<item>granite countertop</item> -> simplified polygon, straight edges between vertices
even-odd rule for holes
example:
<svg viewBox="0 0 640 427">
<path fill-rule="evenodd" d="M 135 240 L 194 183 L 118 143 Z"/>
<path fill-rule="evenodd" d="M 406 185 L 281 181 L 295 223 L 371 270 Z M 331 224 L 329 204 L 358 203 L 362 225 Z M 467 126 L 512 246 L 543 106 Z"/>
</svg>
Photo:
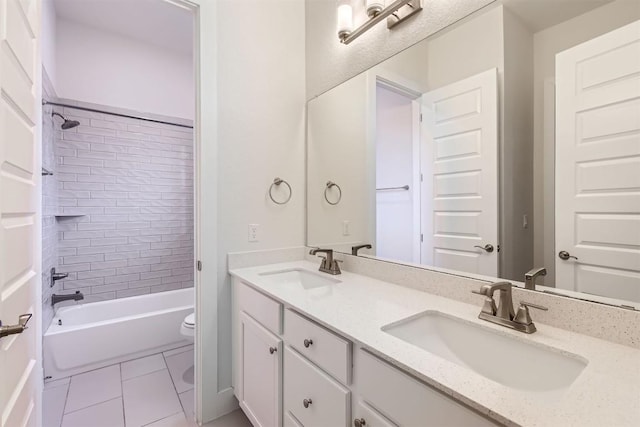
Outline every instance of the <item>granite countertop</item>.
<svg viewBox="0 0 640 427">
<path fill-rule="evenodd" d="M 230 270 L 230 274 L 277 300 L 295 309 L 335 332 L 354 341 L 398 367 L 493 419 L 507 425 L 538 426 L 640 426 L 640 350 L 538 323 L 536 333 L 528 335 L 478 319 L 482 301 L 480 297 L 477 305 L 468 304 L 344 271 L 340 276 L 328 276 L 342 281 L 335 285 L 308 290 L 293 284 L 280 282 L 273 276 L 259 276 L 264 272 L 295 268 L 317 271 L 317 265 L 306 260 Z M 381 327 L 428 310 L 436 310 L 491 329 L 498 333 L 570 353 L 587 360 L 588 364 L 569 388 L 551 392 L 535 392 L 511 388 L 490 380 L 468 368 L 460 366 L 382 331 Z M 537 364 L 537 359 L 519 361 L 525 371 L 528 364 Z M 535 323 L 535 311 L 532 315 Z"/>
</svg>

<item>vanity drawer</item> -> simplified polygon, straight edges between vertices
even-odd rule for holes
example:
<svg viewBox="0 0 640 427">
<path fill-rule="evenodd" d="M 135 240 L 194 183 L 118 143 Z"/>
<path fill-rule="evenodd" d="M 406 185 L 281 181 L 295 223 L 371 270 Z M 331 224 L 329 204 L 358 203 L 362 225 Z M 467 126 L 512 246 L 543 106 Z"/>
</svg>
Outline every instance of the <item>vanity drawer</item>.
<svg viewBox="0 0 640 427">
<path fill-rule="evenodd" d="M 294 350 L 287 346 L 284 355 L 284 412 L 288 411 L 305 427 L 330 427 L 348 426 L 350 422 L 350 391 L 337 382 Z M 305 408 L 305 398 L 309 402 Z"/>
<path fill-rule="evenodd" d="M 351 380 L 351 342 L 329 331 L 323 327 L 288 309 L 285 312 L 285 341 L 305 356 L 347 386 Z"/>
<path fill-rule="evenodd" d="M 285 414 L 283 424 L 284 427 L 303 427 L 298 421 L 289 411 L 285 411 Z"/>
<path fill-rule="evenodd" d="M 493 422 L 453 399 L 417 380 L 405 373 L 365 351 L 361 350 L 356 354 L 355 373 L 355 380 L 362 398 L 399 426 L 453 426 L 457 427 L 466 426 L 480 427 L 500 425 Z"/>
<path fill-rule="evenodd" d="M 282 328 L 282 304 L 281 304 L 257 291 L 245 283 L 239 282 L 237 291 L 239 309 L 247 313 L 265 327 L 275 334 L 281 334 Z"/>
<path fill-rule="evenodd" d="M 359 402 L 355 407 L 355 412 L 353 416 L 353 421 L 354 427 L 356 424 L 356 420 L 360 420 L 359 425 L 363 427 L 398 427 L 386 418 L 376 410 L 371 407 L 363 402 Z"/>
</svg>

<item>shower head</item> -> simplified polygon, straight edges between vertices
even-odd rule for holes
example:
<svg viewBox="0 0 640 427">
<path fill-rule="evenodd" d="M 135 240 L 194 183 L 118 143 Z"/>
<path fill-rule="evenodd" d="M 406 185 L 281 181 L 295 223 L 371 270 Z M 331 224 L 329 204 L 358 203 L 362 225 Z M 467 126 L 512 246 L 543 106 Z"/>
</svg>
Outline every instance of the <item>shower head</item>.
<svg viewBox="0 0 640 427">
<path fill-rule="evenodd" d="M 52 117 L 57 116 L 63 119 L 64 121 L 61 127 L 62 130 L 66 130 L 74 128 L 80 125 L 80 121 L 70 120 L 66 119 L 64 116 L 58 113 L 54 112 L 52 112 Z"/>
</svg>

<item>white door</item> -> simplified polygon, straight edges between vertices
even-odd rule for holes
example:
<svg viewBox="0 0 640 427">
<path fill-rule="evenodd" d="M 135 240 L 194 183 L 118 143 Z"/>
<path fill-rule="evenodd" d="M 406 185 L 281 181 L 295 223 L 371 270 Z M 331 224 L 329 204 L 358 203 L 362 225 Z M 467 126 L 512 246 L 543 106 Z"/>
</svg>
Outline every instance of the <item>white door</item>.
<svg viewBox="0 0 640 427">
<path fill-rule="evenodd" d="M 17 324 L 19 316 L 26 313 L 34 315 L 24 332 L 0 338 L 0 427 L 37 426 L 40 404 L 39 391 L 40 372 L 38 337 L 36 323 L 39 322 L 38 291 L 39 278 L 37 248 L 38 228 L 37 205 L 38 167 L 36 163 L 36 124 L 38 116 L 36 98 L 38 91 L 36 86 L 37 44 L 38 2 L 34 0 L 0 0 L 0 246 L 0 319 L 4 327 Z"/>
<path fill-rule="evenodd" d="M 242 388 L 242 395 L 240 401 L 240 405 L 255 427 L 273 427 L 281 425 L 281 402 L 282 378 L 281 374 L 282 358 L 282 341 L 244 312 L 240 314 L 241 335 L 240 349 L 242 364 L 241 374 Z"/>
<path fill-rule="evenodd" d="M 640 302 L 640 20 L 621 28 L 560 53 L 556 57 L 557 105 L 556 114 L 556 287 Z M 560 251 L 567 252 L 561 259 Z"/>
<path fill-rule="evenodd" d="M 492 69 L 427 93 L 423 95 L 422 206 L 422 228 L 423 232 L 422 263 L 444 268 L 492 276 L 498 276 L 498 116 L 497 69 Z"/>
</svg>

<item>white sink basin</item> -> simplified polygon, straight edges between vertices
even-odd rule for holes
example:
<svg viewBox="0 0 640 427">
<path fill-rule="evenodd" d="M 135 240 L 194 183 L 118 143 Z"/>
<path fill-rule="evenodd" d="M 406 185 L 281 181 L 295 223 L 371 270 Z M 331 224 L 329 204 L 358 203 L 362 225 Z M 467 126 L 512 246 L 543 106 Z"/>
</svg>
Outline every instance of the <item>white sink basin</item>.
<svg viewBox="0 0 640 427">
<path fill-rule="evenodd" d="M 585 359 L 554 348 L 532 343 L 502 334 L 485 327 L 435 311 L 427 311 L 416 316 L 382 327 L 383 331 L 445 359 L 464 367 L 468 368 L 485 377 L 506 386 L 529 391 L 546 392 L 568 388 L 576 379 L 588 363 Z"/>
<path fill-rule="evenodd" d="M 324 273 L 314 272 L 300 268 L 292 268 L 290 269 L 286 269 L 261 273 L 258 275 L 269 277 L 277 280 L 279 284 L 299 286 L 307 290 L 319 288 L 335 284 L 342 282 Z"/>
</svg>

